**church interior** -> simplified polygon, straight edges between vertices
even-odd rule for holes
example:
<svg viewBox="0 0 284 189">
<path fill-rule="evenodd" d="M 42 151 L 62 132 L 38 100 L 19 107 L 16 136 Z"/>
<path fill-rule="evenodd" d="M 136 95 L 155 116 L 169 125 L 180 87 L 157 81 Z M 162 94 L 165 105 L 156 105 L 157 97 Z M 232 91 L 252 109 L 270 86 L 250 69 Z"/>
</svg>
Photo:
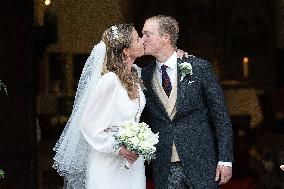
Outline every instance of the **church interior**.
<svg viewBox="0 0 284 189">
<path fill-rule="evenodd" d="M 52 167 L 54 154 L 53 148 L 65 126 L 72 110 L 73 102 L 82 69 L 94 45 L 99 42 L 103 31 L 111 25 L 124 22 L 133 23 L 140 36 L 145 19 L 151 16 L 162 14 L 172 16 L 179 22 L 180 32 L 177 47 L 187 52 L 191 55 L 205 59 L 212 63 L 216 75 L 223 89 L 234 132 L 234 149 L 233 178 L 226 184 L 221 186 L 221 189 L 279 189 L 284 188 L 284 172 L 280 170 L 279 166 L 284 163 L 284 0 L 174 0 L 155 0 L 86 0 L 82 1 L 70 0 L 27 0 L 21 1 L 1 0 L 0 8 L 0 79 L 6 87 L 8 95 L 4 90 L 0 90 L 0 169 L 4 171 L 4 178 L 0 179 L 0 189 L 24 189 L 28 188 L 55 189 L 63 187 L 63 180 Z M 151 165 L 146 165 L 147 189 L 153 189 L 153 180 L 151 170 Z M 144 67 L 153 57 L 145 56 L 136 60 L 137 65 Z"/>
</svg>

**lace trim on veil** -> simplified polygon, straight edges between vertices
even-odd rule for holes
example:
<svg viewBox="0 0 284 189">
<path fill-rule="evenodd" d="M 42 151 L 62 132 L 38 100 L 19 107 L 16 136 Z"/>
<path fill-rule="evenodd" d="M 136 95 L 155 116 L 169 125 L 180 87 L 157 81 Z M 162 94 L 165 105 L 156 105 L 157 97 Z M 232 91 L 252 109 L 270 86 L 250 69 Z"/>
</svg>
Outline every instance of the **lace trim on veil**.
<svg viewBox="0 0 284 189">
<path fill-rule="evenodd" d="M 65 188 L 77 188 L 75 189 L 85 188 L 86 174 L 86 167 L 91 147 L 87 142 L 83 136 L 79 125 L 82 113 L 87 102 L 90 94 L 90 86 L 96 85 L 98 81 L 101 77 L 105 55 L 106 47 L 104 43 L 100 41 L 93 49 L 84 66 L 79 82 L 71 115 L 58 141 L 53 149 L 56 153 L 54 160 L 53 168 L 56 169 L 60 176 L 63 176 L 66 182 L 65 184 Z"/>
</svg>

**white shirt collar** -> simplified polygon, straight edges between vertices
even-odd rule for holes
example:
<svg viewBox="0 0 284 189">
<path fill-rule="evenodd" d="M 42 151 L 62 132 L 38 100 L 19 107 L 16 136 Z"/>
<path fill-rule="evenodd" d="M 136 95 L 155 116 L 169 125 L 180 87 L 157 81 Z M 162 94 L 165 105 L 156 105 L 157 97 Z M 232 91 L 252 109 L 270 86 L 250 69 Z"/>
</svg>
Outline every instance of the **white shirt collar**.
<svg viewBox="0 0 284 189">
<path fill-rule="evenodd" d="M 168 66 L 170 69 L 174 69 L 176 65 L 177 61 L 177 55 L 175 51 L 165 63 L 160 63 L 157 59 L 156 62 L 159 70 L 161 70 L 161 66 L 164 65 Z"/>
</svg>

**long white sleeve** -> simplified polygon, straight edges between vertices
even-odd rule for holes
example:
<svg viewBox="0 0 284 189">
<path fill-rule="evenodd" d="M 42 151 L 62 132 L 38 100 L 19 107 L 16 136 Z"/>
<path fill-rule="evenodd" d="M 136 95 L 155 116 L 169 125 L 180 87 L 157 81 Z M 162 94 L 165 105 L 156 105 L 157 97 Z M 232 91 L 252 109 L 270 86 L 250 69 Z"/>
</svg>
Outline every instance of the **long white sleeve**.
<svg viewBox="0 0 284 189">
<path fill-rule="evenodd" d="M 136 70 L 138 74 L 138 75 L 141 79 L 141 74 L 142 68 L 141 68 L 135 64 L 133 64 L 133 66 Z"/>
<path fill-rule="evenodd" d="M 102 77 L 98 82 L 96 86 L 92 89 L 89 100 L 87 104 L 86 108 L 82 114 L 82 119 L 81 117 L 80 125 L 83 135 L 87 141 L 96 151 L 108 153 L 115 153 L 114 146 L 115 141 L 111 134 L 104 131 L 106 129 L 110 126 L 114 112 L 113 111 L 113 107 L 116 100 L 117 89 L 119 84 L 119 82 L 117 77 L 114 73 L 110 72 L 102 76 Z"/>
</svg>

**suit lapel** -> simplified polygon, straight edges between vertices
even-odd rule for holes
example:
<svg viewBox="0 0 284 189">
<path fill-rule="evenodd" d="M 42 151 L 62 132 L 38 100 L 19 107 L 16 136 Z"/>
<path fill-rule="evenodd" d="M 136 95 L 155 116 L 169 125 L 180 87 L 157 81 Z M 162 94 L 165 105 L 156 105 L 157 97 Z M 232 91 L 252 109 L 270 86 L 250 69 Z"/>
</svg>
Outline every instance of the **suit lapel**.
<svg viewBox="0 0 284 189">
<path fill-rule="evenodd" d="M 184 60 L 178 59 L 177 60 L 177 87 L 176 108 L 176 112 L 173 119 L 172 120 L 179 116 L 180 112 L 184 105 L 184 102 L 185 98 L 189 98 L 191 94 L 189 91 L 192 89 L 188 89 L 189 86 L 187 77 L 184 78 L 182 82 L 181 80 L 180 82 L 182 74 L 180 68 L 179 69 L 179 64 L 186 61 L 190 63 L 191 62 L 191 58 L 189 58 Z M 148 75 L 146 79 L 147 83 L 146 88 L 147 88 L 149 101 L 153 102 L 152 103 L 151 105 L 157 107 L 157 111 L 155 111 L 155 113 L 159 113 L 160 115 L 164 115 L 162 117 L 169 121 L 170 119 L 165 108 L 160 99 L 158 95 L 154 90 L 154 87 L 152 82 L 154 73 L 156 70 L 156 63 L 153 63 L 147 72 Z"/>
<path fill-rule="evenodd" d="M 183 62 L 185 62 L 180 59 L 177 59 L 177 65 L 178 63 L 177 68 L 177 92 L 176 109 L 176 113 L 174 117 L 174 119 L 176 118 L 180 111 L 182 106 L 183 106 L 183 102 L 185 97 L 189 95 L 191 94 L 185 94 L 187 90 L 188 84 L 187 86 L 186 78 L 182 81 L 180 81 L 181 79 L 182 74 L 180 68 L 179 69 L 179 64 Z"/>
<path fill-rule="evenodd" d="M 153 106 L 157 107 L 157 111 L 154 112 L 157 113 L 164 116 L 161 116 L 166 119 L 168 122 L 169 118 L 164 106 L 161 101 L 158 95 L 154 90 L 153 81 L 154 72 L 156 71 L 156 63 L 153 63 L 149 69 L 146 73 L 148 74 L 147 78 L 145 78 L 145 84 L 148 95 L 149 103 L 153 102 L 152 103 L 152 107 Z M 146 103 L 148 103 L 147 101 Z"/>
</svg>

